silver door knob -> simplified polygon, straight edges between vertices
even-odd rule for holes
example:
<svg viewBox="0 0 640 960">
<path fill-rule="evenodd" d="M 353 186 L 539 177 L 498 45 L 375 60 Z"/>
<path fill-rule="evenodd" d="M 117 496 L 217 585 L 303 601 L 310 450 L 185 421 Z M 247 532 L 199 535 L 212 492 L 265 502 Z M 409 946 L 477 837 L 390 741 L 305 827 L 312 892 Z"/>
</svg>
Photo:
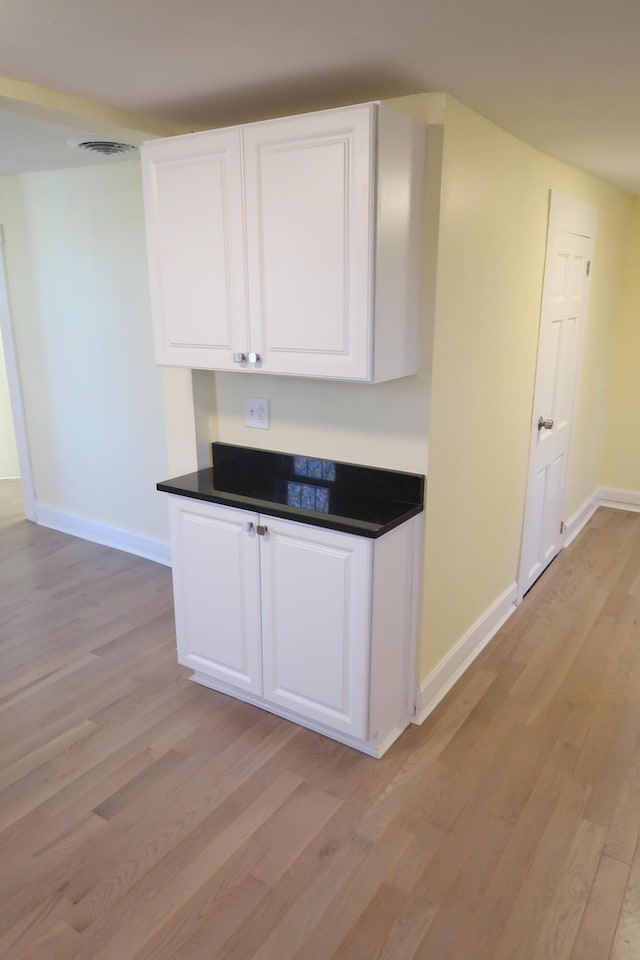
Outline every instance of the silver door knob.
<svg viewBox="0 0 640 960">
<path fill-rule="evenodd" d="M 250 521 L 243 521 L 241 525 L 241 526 L 242 531 L 248 532 L 252 530 L 253 528 L 253 523 Z"/>
<path fill-rule="evenodd" d="M 250 352 L 247 357 L 249 364 L 255 364 L 261 361 L 261 355 L 254 352 Z"/>
<path fill-rule="evenodd" d="M 233 363 L 241 363 L 247 361 L 247 354 L 240 352 L 233 352 Z"/>
<path fill-rule="evenodd" d="M 268 531 L 268 527 L 265 525 L 257 525 L 256 528 L 256 533 L 261 536 L 267 535 Z"/>
<path fill-rule="evenodd" d="M 542 417 L 539 417 L 537 425 L 538 431 L 543 429 L 547 430 L 551 430 L 554 425 L 554 419 L 546 419 Z"/>
</svg>

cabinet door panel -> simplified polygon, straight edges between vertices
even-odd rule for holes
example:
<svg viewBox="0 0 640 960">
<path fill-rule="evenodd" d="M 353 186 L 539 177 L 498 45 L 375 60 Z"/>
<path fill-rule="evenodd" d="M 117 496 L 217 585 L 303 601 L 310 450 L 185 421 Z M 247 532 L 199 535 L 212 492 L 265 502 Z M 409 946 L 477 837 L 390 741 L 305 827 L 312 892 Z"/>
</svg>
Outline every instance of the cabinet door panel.
<svg viewBox="0 0 640 960">
<path fill-rule="evenodd" d="M 171 500 L 171 529 L 173 557 L 175 607 L 179 662 L 207 675 L 233 685 L 240 689 L 260 695 L 262 690 L 259 547 L 255 529 L 248 531 L 242 529 L 243 522 L 256 520 L 255 514 L 204 503 Z"/>
<path fill-rule="evenodd" d="M 366 739 L 368 720 L 371 542 L 359 537 L 263 517 L 269 533 L 261 539 L 262 606 L 263 620 L 263 678 L 265 699 L 307 717 L 359 738 Z"/>
<path fill-rule="evenodd" d="M 232 352 L 247 350 L 247 315 L 244 243 L 242 218 L 241 149 L 239 130 L 235 129 L 150 144 L 144 148 L 143 162 L 149 257 L 158 362 L 193 367 L 234 368 Z"/>
<path fill-rule="evenodd" d="M 371 104 L 358 107 L 252 125 L 243 130 L 244 147 L 251 348 L 261 356 L 265 372 L 365 379 L 371 375 L 370 317 L 372 285 L 372 143 L 375 116 Z"/>
</svg>

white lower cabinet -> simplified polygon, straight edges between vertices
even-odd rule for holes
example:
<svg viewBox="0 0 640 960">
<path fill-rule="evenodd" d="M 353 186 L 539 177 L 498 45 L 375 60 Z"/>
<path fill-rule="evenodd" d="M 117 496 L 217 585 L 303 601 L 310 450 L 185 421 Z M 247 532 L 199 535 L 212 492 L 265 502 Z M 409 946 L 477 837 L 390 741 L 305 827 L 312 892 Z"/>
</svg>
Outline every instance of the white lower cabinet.
<svg viewBox="0 0 640 960">
<path fill-rule="evenodd" d="M 268 701 L 361 739 L 367 737 L 368 703 L 365 679 L 369 672 L 371 540 L 307 525 L 264 517 L 259 521 L 267 525 L 268 533 L 260 538 L 263 670 L 263 696 Z"/>
<path fill-rule="evenodd" d="M 176 622 L 179 662 L 195 670 L 195 680 L 303 724 L 378 757 L 408 725 L 413 712 L 415 639 L 415 561 L 420 522 L 416 517 L 376 540 L 173 495 L 170 504 Z"/>
<path fill-rule="evenodd" d="M 262 694 L 262 673 L 259 554 L 255 536 L 250 537 L 244 528 L 255 519 L 253 514 L 193 500 L 177 498 L 171 502 L 171 528 L 175 611 L 179 663 L 249 693 Z"/>
</svg>

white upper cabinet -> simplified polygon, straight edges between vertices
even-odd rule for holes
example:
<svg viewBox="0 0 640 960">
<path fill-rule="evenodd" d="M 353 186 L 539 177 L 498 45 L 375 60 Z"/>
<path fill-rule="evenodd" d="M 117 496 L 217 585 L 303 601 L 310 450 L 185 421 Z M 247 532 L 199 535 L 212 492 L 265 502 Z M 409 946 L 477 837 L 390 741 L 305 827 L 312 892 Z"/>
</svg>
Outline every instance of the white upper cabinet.
<svg viewBox="0 0 640 960">
<path fill-rule="evenodd" d="M 235 345 L 245 343 L 247 335 L 247 314 L 240 130 L 232 129 L 151 142 L 144 147 L 143 177 L 156 357 L 158 363 L 199 368 L 232 369 Z"/>
<path fill-rule="evenodd" d="M 261 357 L 264 371 L 368 380 L 371 348 L 370 309 L 370 236 L 372 219 L 371 160 L 373 110 L 369 106 L 254 125 L 244 130 L 245 185 L 251 346 Z"/>
<path fill-rule="evenodd" d="M 214 369 L 260 370 L 266 373 L 368 381 L 387 380 L 416 373 L 426 130 L 422 124 L 386 105 L 374 103 L 150 142 L 143 147 L 143 169 L 157 358 L 159 363 Z"/>
</svg>

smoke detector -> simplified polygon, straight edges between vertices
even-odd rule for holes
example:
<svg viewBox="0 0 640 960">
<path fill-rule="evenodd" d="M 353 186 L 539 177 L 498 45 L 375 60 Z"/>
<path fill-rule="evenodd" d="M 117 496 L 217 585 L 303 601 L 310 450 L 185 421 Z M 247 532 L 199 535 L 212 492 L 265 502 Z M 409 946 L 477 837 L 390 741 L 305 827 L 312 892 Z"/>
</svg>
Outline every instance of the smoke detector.
<svg viewBox="0 0 640 960">
<path fill-rule="evenodd" d="M 71 146 L 105 156 L 112 156 L 121 155 L 137 149 L 135 146 L 127 143 L 99 138 L 84 137 L 70 138 L 67 143 Z"/>
</svg>

